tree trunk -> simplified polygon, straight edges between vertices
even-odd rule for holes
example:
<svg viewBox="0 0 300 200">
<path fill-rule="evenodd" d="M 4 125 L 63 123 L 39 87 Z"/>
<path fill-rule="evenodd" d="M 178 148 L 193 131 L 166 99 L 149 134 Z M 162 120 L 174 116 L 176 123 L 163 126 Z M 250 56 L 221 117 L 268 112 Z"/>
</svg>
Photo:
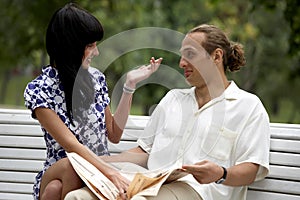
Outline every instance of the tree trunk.
<svg viewBox="0 0 300 200">
<path fill-rule="evenodd" d="M 1 86 L 0 91 L 0 104 L 5 104 L 5 99 L 7 91 L 9 81 L 11 78 L 11 74 L 9 69 L 7 69 L 3 74 Z"/>
</svg>

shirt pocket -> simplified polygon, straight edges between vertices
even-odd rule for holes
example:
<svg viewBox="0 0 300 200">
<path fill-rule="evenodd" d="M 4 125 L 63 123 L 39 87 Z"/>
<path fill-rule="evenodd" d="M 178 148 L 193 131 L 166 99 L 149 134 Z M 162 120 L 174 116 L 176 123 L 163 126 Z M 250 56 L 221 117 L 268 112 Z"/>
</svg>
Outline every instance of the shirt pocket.
<svg viewBox="0 0 300 200">
<path fill-rule="evenodd" d="M 208 132 L 206 137 L 203 141 L 202 145 L 202 149 L 204 153 L 216 159 L 223 160 L 228 160 L 230 157 L 238 135 L 238 133 L 234 131 L 228 129 L 224 127 L 219 128 L 213 127 L 211 127 Z"/>
</svg>

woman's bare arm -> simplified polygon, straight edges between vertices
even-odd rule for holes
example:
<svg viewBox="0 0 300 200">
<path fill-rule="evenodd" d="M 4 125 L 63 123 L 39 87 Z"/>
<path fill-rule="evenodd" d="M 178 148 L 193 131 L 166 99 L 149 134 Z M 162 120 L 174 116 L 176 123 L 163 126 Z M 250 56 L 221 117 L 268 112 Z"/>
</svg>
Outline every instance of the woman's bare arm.
<svg viewBox="0 0 300 200">
<path fill-rule="evenodd" d="M 123 152 L 117 155 L 107 156 L 101 156 L 102 159 L 107 162 L 129 162 L 134 163 L 141 166 L 145 168 L 147 168 L 147 163 L 149 154 L 144 151 L 141 147 L 136 147 L 134 148 Z"/>
</svg>

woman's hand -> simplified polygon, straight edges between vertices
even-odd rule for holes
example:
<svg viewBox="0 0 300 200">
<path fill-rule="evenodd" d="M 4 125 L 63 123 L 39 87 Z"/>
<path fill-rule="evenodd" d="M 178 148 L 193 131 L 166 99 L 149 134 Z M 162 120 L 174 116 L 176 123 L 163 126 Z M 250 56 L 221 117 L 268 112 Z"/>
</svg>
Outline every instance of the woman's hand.
<svg viewBox="0 0 300 200">
<path fill-rule="evenodd" d="M 106 175 L 113 183 L 117 188 L 119 191 L 119 195 L 117 199 L 120 200 L 125 200 L 127 199 L 126 192 L 128 187 L 130 183 L 130 181 L 121 175 L 118 171 L 114 169 L 110 169 L 106 174 Z"/>
<path fill-rule="evenodd" d="M 148 65 L 144 65 L 127 73 L 126 86 L 130 88 L 135 89 L 137 83 L 138 83 L 143 80 L 144 80 L 157 70 L 162 61 L 162 58 L 160 58 L 156 60 L 155 59 L 153 56 L 150 60 L 150 64 Z"/>
</svg>

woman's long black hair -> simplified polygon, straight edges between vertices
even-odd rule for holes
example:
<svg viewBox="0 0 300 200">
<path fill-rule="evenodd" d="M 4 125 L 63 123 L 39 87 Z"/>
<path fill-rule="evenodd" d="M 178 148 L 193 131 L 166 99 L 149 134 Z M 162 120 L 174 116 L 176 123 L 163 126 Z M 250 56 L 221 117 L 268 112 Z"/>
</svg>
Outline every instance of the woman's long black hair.
<svg viewBox="0 0 300 200">
<path fill-rule="evenodd" d="M 74 108 L 89 108 L 90 104 L 95 101 L 94 92 L 94 85 L 88 70 L 81 67 L 85 49 L 87 44 L 90 44 L 97 41 L 100 41 L 103 37 L 104 32 L 101 24 L 93 15 L 71 2 L 55 12 L 48 26 L 46 36 L 46 46 L 47 52 L 50 58 L 50 65 L 58 70 L 59 77 L 62 83 L 65 94 L 67 114 L 73 124 L 74 114 Z M 80 74 L 80 76 L 76 75 Z"/>
</svg>

